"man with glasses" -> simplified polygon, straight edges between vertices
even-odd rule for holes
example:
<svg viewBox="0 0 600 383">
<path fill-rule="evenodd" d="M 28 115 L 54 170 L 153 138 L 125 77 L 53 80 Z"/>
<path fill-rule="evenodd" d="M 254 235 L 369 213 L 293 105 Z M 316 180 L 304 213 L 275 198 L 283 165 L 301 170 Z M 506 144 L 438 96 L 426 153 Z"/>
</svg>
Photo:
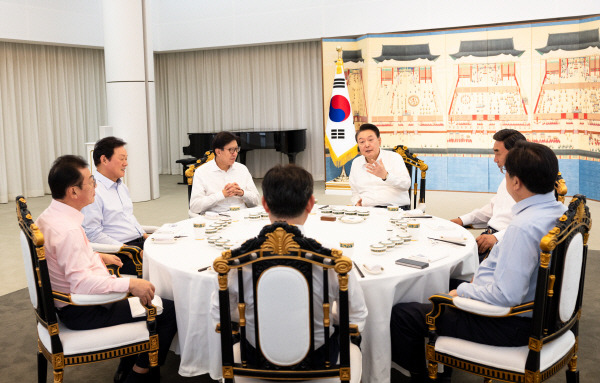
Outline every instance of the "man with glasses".
<svg viewBox="0 0 600 383">
<path fill-rule="evenodd" d="M 44 248 L 49 270 L 50 280 L 53 290 L 67 294 L 75 293 L 93 295 L 119 292 L 129 292 L 134 296 L 139 297 L 142 304 L 149 304 L 154 297 L 155 288 L 149 281 L 135 278 L 117 278 L 109 273 L 103 263 L 119 263 L 119 258 L 111 259 L 111 255 L 94 252 L 82 227 L 83 216 L 81 210 L 95 200 L 95 181 L 85 160 L 78 156 L 66 155 L 58 158 L 51 167 L 48 177 L 52 198 L 50 206 L 41 214 L 36 222 L 44 237 Z M 104 305 L 69 305 L 55 301 L 58 316 L 67 328 L 77 330 L 87 330 L 146 320 L 145 316 L 133 319 L 127 299 L 113 303 Z M 124 382 L 126 377 L 128 382 L 159 381 L 159 373 L 156 369 L 150 375 L 148 353 L 122 358 L 114 382 Z M 158 364 L 163 365 L 173 338 L 177 330 L 175 310 L 173 300 L 162 299 L 163 309 L 162 314 L 156 316 L 156 328 L 159 339 Z"/>
<path fill-rule="evenodd" d="M 489 255 L 479 266 L 472 281 L 450 291 L 449 295 L 468 298 L 475 302 L 479 301 L 502 308 L 517 306 L 534 300 L 540 259 L 540 241 L 568 208 L 554 198 L 554 185 L 558 171 L 558 161 L 553 151 L 545 145 L 519 140 L 501 161 L 506 167 L 505 180 L 502 184 L 514 202 L 512 209 L 513 214 L 502 241 L 493 247 Z M 505 317 L 489 317 L 447 308 L 444 314 L 436 320 L 435 324 L 438 335 L 460 338 L 470 341 L 500 347 L 515 347 L 526 346 L 530 339 L 532 311 Z M 396 304 L 392 309 L 390 326 L 392 345 L 392 360 L 400 366 L 411 372 L 411 383 L 430 381 L 427 378 L 424 337 L 428 337 L 428 325 L 425 320 L 432 307 L 429 303 L 410 302 Z M 442 376 L 441 382 L 451 380 L 446 371 L 446 377 Z"/>
<path fill-rule="evenodd" d="M 250 207 L 256 206 L 259 202 L 259 194 L 251 175 L 245 165 L 235 161 L 240 149 L 240 138 L 229 132 L 220 132 L 213 138 L 212 147 L 216 158 L 195 170 L 190 201 L 190 210 L 195 213 L 202 213 L 206 211 L 223 212 L 229 210 L 231 206 Z"/>
<path fill-rule="evenodd" d="M 94 163 L 97 169 L 97 184 L 95 200 L 90 204 L 82 209 L 84 216 L 83 226 L 87 236 L 91 242 L 104 244 L 137 246 L 143 249 L 145 240 L 148 236 L 133 214 L 133 204 L 127 187 L 122 181 L 127 165 L 127 152 L 124 141 L 118 138 L 110 136 L 101 139 L 95 145 L 93 155 Z M 136 275 L 136 270 L 133 262 L 127 255 L 119 255 L 123 263 L 120 272 L 124 274 Z"/>
<path fill-rule="evenodd" d="M 497 193 L 488 204 L 467 214 L 451 220 L 453 222 L 459 225 L 463 226 L 483 224 L 487 225 L 487 229 L 480 235 L 476 239 L 481 262 L 496 243 L 501 240 L 504 234 L 505 230 L 511 222 L 513 215 L 511 210 L 515 202 L 507 191 L 505 178 L 504 177 L 497 190 Z M 511 129 L 503 129 L 496 132 L 493 137 L 495 141 L 493 146 L 494 160 L 501 172 L 504 173 L 504 167 L 507 155 L 509 150 L 514 147 L 516 142 L 527 139 L 519 131 Z"/>
</svg>

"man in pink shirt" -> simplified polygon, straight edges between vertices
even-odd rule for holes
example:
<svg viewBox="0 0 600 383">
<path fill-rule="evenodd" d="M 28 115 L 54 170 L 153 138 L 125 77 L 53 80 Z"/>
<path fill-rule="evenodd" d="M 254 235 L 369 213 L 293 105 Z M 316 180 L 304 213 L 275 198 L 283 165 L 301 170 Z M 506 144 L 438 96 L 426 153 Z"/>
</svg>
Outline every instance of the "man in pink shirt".
<svg viewBox="0 0 600 383">
<path fill-rule="evenodd" d="M 80 210 L 94 201 L 96 183 L 88 168 L 88 164 L 80 156 L 66 155 L 58 158 L 54 163 L 49 173 L 48 180 L 53 199 L 50 205 L 40 216 L 36 222 L 43 234 L 45 241 L 44 245 L 51 283 L 54 290 L 68 294 L 72 293 L 85 294 L 101 294 L 115 292 L 129 292 L 140 299 L 143 304 L 150 303 L 154 296 L 154 287 L 149 281 L 133 278 L 120 278 L 110 275 L 105 265 L 112 263 L 121 265 L 120 259 L 114 255 L 94 253 L 81 225 L 84 217 Z M 130 322 L 145 320 L 145 317 L 132 318 L 128 301 L 124 300 L 112 304 L 89 306 L 76 306 L 55 302 L 59 319 L 70 329 L 81 330 L 107 327 Z M 158 373 L 149 374 L 148 354 L 141 355 L 122 359 L 114 382 L 132 382 L 159 381 L 160 377 Z M 157 331 L 159 338 L 159 364 L 163 364 L 173 338 L 177 330 L 174 305 L 172 301 L 163 299 L 163 313 L 157 317 Z"/>
</svg>

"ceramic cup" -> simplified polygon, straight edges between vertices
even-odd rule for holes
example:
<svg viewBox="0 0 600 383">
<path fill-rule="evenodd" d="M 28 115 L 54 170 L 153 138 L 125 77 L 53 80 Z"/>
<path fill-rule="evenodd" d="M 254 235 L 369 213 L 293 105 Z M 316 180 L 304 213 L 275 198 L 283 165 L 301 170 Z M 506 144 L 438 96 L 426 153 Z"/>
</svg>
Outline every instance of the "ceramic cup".
<svg viewBox="0 0 600 383">
<path fill-rule="evenodd" d="M 347 239 L 349 240 L 342 240 L 338 243 L 344 255 L 349 256 L 347 257 L 352 257 L 354 249 L 354 242 L 355 241 Z"/>
<path fill-rule="evenodd" d="M 205 238 L 205 230 L 206 224 L 204 221 L 200 220 L 194 220 L 193 222 L 193 226 L 194 238 L 198 240 L 201 240 Z"/>
</svg>

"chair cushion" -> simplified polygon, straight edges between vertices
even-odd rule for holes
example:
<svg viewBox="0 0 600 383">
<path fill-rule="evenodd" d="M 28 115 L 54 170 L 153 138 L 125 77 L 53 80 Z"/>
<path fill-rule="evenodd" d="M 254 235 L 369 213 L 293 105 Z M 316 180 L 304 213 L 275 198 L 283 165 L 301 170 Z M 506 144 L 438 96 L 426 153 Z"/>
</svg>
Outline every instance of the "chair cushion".
<svg viewBox="0 0 600 383">
<path fill-rule="evenodd" d="M 462 339 L 444 336 L 439 336 L 436 341 L 434 349 L 438 352 L 476 363 L 488 366 L 520 373 L 524 373 L 525 369 L 525 365 L 529 350 L 528 346 L 514 347 L 503 347 L 480 344 Z M 565 334 L 551 342 L 543 345 L 540 355 L 540 371 L 544 371 L 550 367 L 559 360 L 572 348 L 575 343 L 575 336 L 571 331 L 567 331 Z"/>
<path fill-rule="evenodd" d="M 268 269 L 262 273 L 258 281 L 256 292 L 258 333 L 262 353 L 270 362 L 280 366 L 290 366 L 299 363 L 306 355 L 310 347 L 310 293 L 308 283 L 303 274 L 293 268 L 285 266 L 276 266 Z"/>
<path fill-rule="evenodd" d="M 33 306 L 36 310 L 38 306 L 37 293 L 32 261 L 29 244 L 27 238 L 24 233 L 20 230 L 20 240 L 25 267 L 25 271 L 30 299 Z"/>
<path fill-rule="evenodd" d="M 358 383 L 361 381 L 362 373 L 362 354 L 360 348 L 354 344 L 350 343 L 350 358 L 351 376 L 350 383 Z M 262 382 L 266 383 L 278 381 L 279 380 L 266 380 L 244 377 L 235 375 L 235 383 L 255 383 Z M 309 381 L 312 383 L 332 383 L 339 382 L 340 378 L 326 378 L 324 379 L 313 379 Z M 239 364 L 241 360 L 240 355 L 240 347 L 238 342 L 234 346 L 234 361 Z"/>
<path fill-rule="evenodd" d="M 562 283 L 559 310 L 559 317 L 564 322 L 568 321 L 573 316 L 578 295 L 582 268 L 583 256 L 583 239 L 581 233 L 577 233 L 573 237 L 567 249 L 565 259 L 564 274 Z"/>
<path fill-rule="evenodd" d="M 99 351 L 128 345 L 133 343 L 145 341 L 149 340 L 149 335 L 145 321 L 141 321 L 93 330 L 71 330 L 59 322 L 59 336 L 62 342 L 64 355 L 66 356 L 89 352 Z M 52 351 L 49 333 L 45 327 L 38 323 L 37 327 L 39 339 L 47 350 Z"/>
</svg>

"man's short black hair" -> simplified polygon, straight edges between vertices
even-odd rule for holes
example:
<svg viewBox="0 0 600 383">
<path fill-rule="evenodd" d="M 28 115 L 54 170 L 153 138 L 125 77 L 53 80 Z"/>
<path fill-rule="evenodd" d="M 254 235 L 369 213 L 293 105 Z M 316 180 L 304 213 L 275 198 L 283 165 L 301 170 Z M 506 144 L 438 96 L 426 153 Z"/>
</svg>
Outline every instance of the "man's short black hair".
<svg viewBox="0 0 600 383">
<path fill-rule="evenodd" d="M 82 157 L 73 155 L 64 155 L 57 158 L 54 162 L 48 174 L 48 182 L 53 199 L 63 199 L 66 195 L 67 188 L 76 185 L 81 185 L 83 181 L 83 177 L 80 170 L 85 168 L 89 165 Z"/>
<path fill-rule="evenodd" d="M 226 145 L 233 141 L 236 141 L 237 145 L 240 146 L 240 138 L 232 133 L 227 131 L 222 131 L 224 132 L 219 132 L 214 138 L 212 142 L 211 148 L 214 152 L 215 149 L 219 149 L 223 150 Z"/>
<path fill-rule="evenodd" d="M 96 142 L 94 149 L 93 155 L 94 165 L 99 166 L 101 162 L 101 156 L 104 155 L 109 161 L 113 155 L 116 148 L 122 147 L 126 145 L 126 142 L 119 138 L 113 136 L 109 136 L 103 138 Z"/>
<path fill-rule="evenodd" d="M 505 167 L 508 174 L 512 177 L 517 176 L 526 187 L 530 191 L 537 194 L 544 194 L 553 191 L 559 170 L 557 157 L 549 147 L 541 144 L 524 141 L 518 141 L 515 145 L 508 153 L 506 158 Z"/>
<path fill-rule="evenodd" d="M 517 141 L 523 140 L 527 141 L 524 135 L 518 131 L 513 129 L 503 129 L 498 131 L 493 135 L 493 140 L 503 142 L 505 148 L 508 150 L 512 149 Z"/>
<path fill-rule="evenodd" d="M 267 205 L 273 215 L 279 218 L 294 218 L 300 216 L 304 210 L 313 194 L 313 178 L 311 174 L 303 168 L 293 164 L 289 164 L 284 166 L 278 165 L 272 168 L 266 173 L 262 182 L 262 191 Z"/>
<path fill-rule="evenodd" d="M 370 130 L 374 132 L 375 133 L 377 138 L 381 137 L 380 136 L 380 132 L 377 126 L 373 125 L 375 124 L 366 123 L 366 124 L 361 125 L 358 131 L 356 131 L 355 136 L 355 140 L 357 141 L 358 134 L 364 131 Z"/>
</svg>

